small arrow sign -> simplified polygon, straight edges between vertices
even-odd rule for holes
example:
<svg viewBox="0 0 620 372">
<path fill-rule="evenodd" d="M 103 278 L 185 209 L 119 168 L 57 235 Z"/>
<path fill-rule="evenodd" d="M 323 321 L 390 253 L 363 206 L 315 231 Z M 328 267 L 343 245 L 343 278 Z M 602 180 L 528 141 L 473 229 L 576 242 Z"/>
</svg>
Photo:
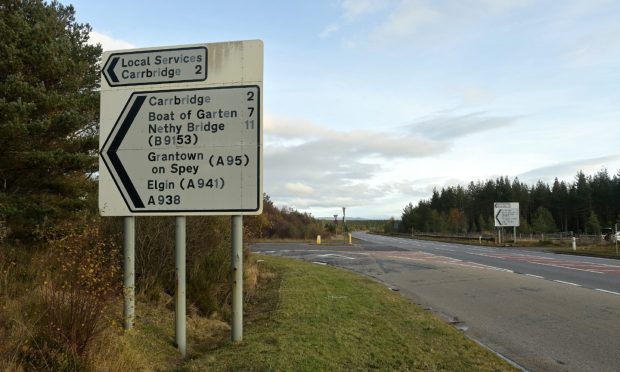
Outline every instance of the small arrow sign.
<svg viewBox="0 0 620 372">
<path fill-rule="evenodd" d="M 115 72 L 114 69 L 116 66 L 120 57 L 111 57 L 109 65 L 105 70 L 107 74 L 107 75 L 113 83 L 118 83 L 119 81 Z"/>
<path fill-rule="evenodd" d="M 503 215 L 501 219 L 500 220 L 500 215 L 501 215 L 503 210 L 501 208 L 498 213 L 497 213 L 495 217 L 496 217 L 497 224 L 500 226 L 505 226 L 506 224 L 506 223 L 503 218 Z"/>
<path fill-rule="evenodd" d="M 157 49 L 124 52 L 110 54 L 102 69 L 102 73 L 108 85 L 112 87 L 184 82 L 199 81 L 207 80 L 207 61 L 208 51 L 206 46 Z"/>
<path fill-rule="evenodd" d="M 119 157 L 117 152 L 127 133 L 146 99 L 146 95 L 137 95 L 118 130 L 114 139 L 111 143 L 106 152 L 107 157 L 115 170 L 120 180 L 127 192 L 133 204 L 137 208 L 144 208 L 144 204 L 124 167 L 122 162 Z"/>
</svg>

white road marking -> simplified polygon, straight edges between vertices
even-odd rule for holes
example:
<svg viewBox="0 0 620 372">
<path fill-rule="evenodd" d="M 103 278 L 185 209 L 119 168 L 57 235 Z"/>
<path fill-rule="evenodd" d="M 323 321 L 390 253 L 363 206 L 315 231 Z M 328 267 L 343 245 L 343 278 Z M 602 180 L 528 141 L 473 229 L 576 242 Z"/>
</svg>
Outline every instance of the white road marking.
<svg viewBox="0 0 620 372">
<path fill-rule="evenodd" d="M 324 262 L 314 261 L 312 263 L 320 265 L 326 265 L 328 264 Z"/>
<path fill-rule="evenodd" d="M 445 251 L 451 252 L 455 252 L 455 250 L 454 249 L 442 248 L 435 248 L 436 250 Z"/>
<path fill-rule="evenodd" d="M 491 270 L 506 272 L 513 273 L 515 272 L 513 270 L 501 268 L 493 266 L 486 265 L 478 263 L 473 263 L 475 264 Z"/>
<path fill-rule="evenodd" d="M 582 287 L 580 286 L 582 285 L 574 283 L 570 282 L 563 281 L 559 280 L 554 280 L 552 281 L 556 282 L 569 285 L 578 287 Z"/>
<path fill-rule="evenodd" d="M 612 291 L 601 289 L 596 289 L 594 290 L 598 291 L 611 294 L 618 295 L 620 296 L 620 293 Z"/>
<path fill-rule="evenodd" d="M 351 260 L 355 260 L 355 258 L 342 255 L 336 254 L 324 254 L 320 255 L 317 255 L 317 257 L 334 257 L 343 258 Z"/>
<path fill-rule="evenodd" d="M 544 277 L 538 275 L 530 274 L 524 274 L 524 275 L 540 279 L 544 279 Z"/>
</svg>

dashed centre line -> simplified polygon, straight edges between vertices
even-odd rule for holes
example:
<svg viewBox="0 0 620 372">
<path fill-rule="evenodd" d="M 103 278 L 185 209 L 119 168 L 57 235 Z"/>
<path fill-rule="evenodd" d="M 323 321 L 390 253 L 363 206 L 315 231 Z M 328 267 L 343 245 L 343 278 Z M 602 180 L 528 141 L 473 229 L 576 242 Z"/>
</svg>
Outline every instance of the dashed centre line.
<svg viewBox="0 0 620 372">
<path fill-rule="evenodd" d="M 612 291 L 601 289 L 594 289 L 597 291 L 603 292 L 605 293 L 612 294 L 620 296 L 620 293 Z"/>
<path fill-rule="evenodd" d="M 524 274 L 524 275 L 540 279 L 545 279 L 544 277 L 537 275 L 531 274 L 527 274 L 528 273 Z"/>
<path fill-rule="evenodd" d="M 559 280 L 554 280 L 552 281 L 556 282 L 569 285 L 578 287 L 582 287 L 580 286 L 582 285 L 575 283 Z"/>
<path fill-rule="evenodd" d="M 472 253 L 472 254 L 484 257 L 488 257 L 511 261 L 520 261 L 540 265 L 587 272 L 598 274 L 605 274 L 620 275 L 620 266 L 600 263 L 578 262 L 548 257 L 544 257 L 521 254 L 480 253 Z"/>
</svg>

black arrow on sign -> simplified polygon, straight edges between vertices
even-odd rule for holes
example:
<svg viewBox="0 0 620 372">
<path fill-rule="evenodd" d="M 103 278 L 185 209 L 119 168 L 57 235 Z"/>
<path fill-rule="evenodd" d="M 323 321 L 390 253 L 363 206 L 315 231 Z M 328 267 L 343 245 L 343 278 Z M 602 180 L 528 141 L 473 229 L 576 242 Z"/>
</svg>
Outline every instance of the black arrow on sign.
<svg viewBox="0 0 620 372">
<path fill-rule="evenodd" d="M 503 225 L 501 221 L 498 219 L 500 218 L 498 218 L 502 211 L 502 209 L 500 209 L 495 217 L 497 221 L 500 226 Z"/>
<path fill-rule="evenodd" d="M 109 148 L 106 152 L 112 165 L 116 171 L 130 198 L 136 208 L 143 208 L 145 207 L 138 193 L 130 179 L 117 153 L 117 151 L 125 136 L 147 97 L 148 96 L 137 96 L 128 113 L 122 123 Z"/>
<path fill-rule="evenodd" d="M 110 64 L 106 70 L 106 71 L 113 82 L 118 83 L 119 81 L 114 71 L 114 69 L 120 58 L 118 57 L 114 57 L 113 59 L 112 57 Z"/>
</svg>

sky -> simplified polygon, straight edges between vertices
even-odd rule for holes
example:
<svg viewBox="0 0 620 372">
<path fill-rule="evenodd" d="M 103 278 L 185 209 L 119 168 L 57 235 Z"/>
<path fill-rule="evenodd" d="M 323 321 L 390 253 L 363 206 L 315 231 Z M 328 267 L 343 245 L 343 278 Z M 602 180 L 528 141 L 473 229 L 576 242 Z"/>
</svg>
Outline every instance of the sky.
<svg viewBox="0 0 620 372">
<path fill-rule="evenodd" d="M 505 176 L 532 185 L 540 180 L 551 184 L 555 177 L 571 183 L 579 170 L 589 176 L 606 168 L 611 176 L 620 172 L 620 2 L 613 0 L 455 0 L 433 1 L 418 0 L 210 1 L 62 1 L 75 6 L 77 21 L 92 25 L 91 41 L 101 43 L 105 50 L 258 39 L 264 41 L 264 190 L 276 205 L 290 207 L 320 218 L 340 214 L 345 206 L 347 217 L 372 218 L 399 218 L 405 205 L 431 197 L 432 190 Z"/>
</svg>

